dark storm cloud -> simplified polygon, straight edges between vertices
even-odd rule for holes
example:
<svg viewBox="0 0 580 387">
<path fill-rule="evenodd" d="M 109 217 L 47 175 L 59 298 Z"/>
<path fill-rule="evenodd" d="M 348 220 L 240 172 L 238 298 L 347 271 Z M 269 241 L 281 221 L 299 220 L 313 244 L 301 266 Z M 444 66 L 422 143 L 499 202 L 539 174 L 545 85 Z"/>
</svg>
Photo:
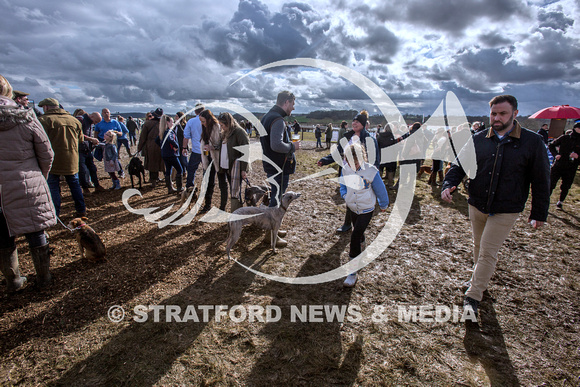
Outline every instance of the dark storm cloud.
<svg viewBox="0 0 580 387">
<path fill-rule="evenodd" d="M 563 75 L 563 70 L 556 68 L 549 72 L 537 66 L 524 66 L 508 60 L 510 54 L 494 49 L 485 49 L 477 52 L 469 51 L 456 56 L 454 63 L 449 67 L 448 71 L 452 72 L 459 84 L 475 91 L 488 91 L 498 83 L 522 83 L 534 81 L 542 81 L 560 79 Z"/>
<path fill-rule="evenodd" d="M 478 39 L 482 44 L 484 46 L 490 48 L 504 47 L 513 44 L 512 40 L 507 37 L 499 31 L 494 31 L 479 35 Z"/>
<path fill-rule="evenodd" d="M 574 24 L 574 20 L 568 17 L 562 12 L 548 12 L 544 10 L 541 10 L 538 15 L 538 20 L 540 23 L 539 27 L 551 28 L 555 30 L 560 30 L 565 31 Z"/>
<path fill-rule="evenodd" d="M 302 9 L 309 10 L 308 6 L 299 7 L 296 3 L 286 9 L 287 13 L 271 13 L 266 5 L 257 0 L 242 0 L 232 18 L 225 27 L 217 23 L 204 23 L 202 28 L 208 35 L 208 41 L 204 42 L 204 50 L 208 52 L 211 57 L 217 61 L 231 67 L 237 60 L 247 65 L 255 67 L 272 62 L 295 57 L 300 53 L 306 51 L 309 46 L 308 40 L 292 25 L 301 22 L 296 16 L 303 16 Z"/>
<path fill-rule="evenodd" d="M 562 31 L 549 28 L 539 28 L 536 34 L 530 36 L 526 44 L 522 48 L 523 52 L 527 55 L 527 62 L 531 64 L 540 65 L 550 65 L 550 69 L 561 68 L 574 69 L 576 65 L 580 60 L 580 45 L 578 40 L 566 35 Z"/>
<path fill-rule="evenodd" d="M 530 17 L 527 5 L 521 0 L 440 0 L 435 3 L 423 0 L 412 0 L 407 2 L 394 4 L 390 2 L 385 2 L 375 8 L 365 6 L 356 8 L 359 12 L 374 16 L 377 20 L 398 21 L 404 21 L 412 24 L 419 28 L 426 26 L 438 30 L 460 34 L 473 23 L 479 23 L 486 20 L 501 21 L 509 20 L 516 16 Z"/>
</svg>

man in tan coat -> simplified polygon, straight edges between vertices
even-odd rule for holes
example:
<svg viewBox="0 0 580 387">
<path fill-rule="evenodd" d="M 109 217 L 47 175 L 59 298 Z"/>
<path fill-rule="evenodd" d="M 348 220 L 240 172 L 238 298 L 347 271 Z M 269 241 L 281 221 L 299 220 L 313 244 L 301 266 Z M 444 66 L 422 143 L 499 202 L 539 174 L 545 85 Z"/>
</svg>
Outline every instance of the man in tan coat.
<svg viewBox="0 0 580 387">
<path fill-rule="evenodd" d="M 60 176 L 64 176 L 70 189 L 75 204 L 76 216 L 86 216 L 86 209 L 82 189 L 78 179 L 79 157 L 79 145 L 84 139 L 81 122 L 59 106 L 59 102 L 53 98 L 46 98 L 37 105 L 43 108 L 44 113 L 39 119 L 45 130 L 50 140 L 55 155 L 53 163 L 47 180 L 56 212 L 57 216 L 60 214 L 61 194 L 60 196 Z"/>
</svg>

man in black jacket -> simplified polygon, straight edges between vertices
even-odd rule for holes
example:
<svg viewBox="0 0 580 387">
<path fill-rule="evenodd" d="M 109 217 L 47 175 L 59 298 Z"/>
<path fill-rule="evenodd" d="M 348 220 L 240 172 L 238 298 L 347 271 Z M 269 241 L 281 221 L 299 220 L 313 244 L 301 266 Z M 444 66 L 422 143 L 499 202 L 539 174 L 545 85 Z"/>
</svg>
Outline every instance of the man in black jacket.
<svg viewBox="0 0 580 387">
<path fill-rule="evenodd" d="M 474 237 L 474 271 L 465 295 L 464 307 L 470 307 L 477 316 L 477 309 L 495 269 L 499 250 L 526 204 L 531 184 L 532 196 L 532 206 L 529 220 L 534 228 L 540 228 L 547 218 L 549 203 L 549 163 L 546 149 L 541 136 L 520 126 L 515 119 L 518 113 L 516 98 L 510 95 L 501 95 L 493 98 L 490 102 L 490 129 L 476 133 L 473 137 L 477 167 L 476 177 L 469 181 L 469 214 Z M 466 174 L 462 167 L 454 163 L 445 177 L 441 196 L 444 201 L 451 202 L 453 192 Z"/>
<path fill-rule="evenodd" d="M 560 177 L 562 181 L 560 188 L 561 190 L 559 200 L 556 205 L 559 209 L 563 207 L 563 203 L 573 183 L 577 169 L 580 164 L 580 123 L 576 123 L 571 134 L 561 136 L 552 142 L 549 147 L 550 151 L 554 157 L 555 161 L 551 169 L 550 178 L 550 195 L 555 188 Z"/>
<path fill-rule="evenodd" d="M 290 134 L 285 124 L 284 117 L 289 116 L 294 109 L 295 99 L 294 94 L 288 91 L 283 91 L 278 94 L 276 103 L 264 117 L 262 117 L 261 122 L 266 131 L 266 135 L 259 138 L 262 146 L 263 155 L 268 158 L 270 162 L 264 160 L 263 163 L 264 170 L 271 185 L 271 194 L 270 207 L 277 207 L 281 202 L 282 196 L 286 190 L 289 182 L 289 176 L 295 172 L 296 164 L 295 151 L 300 148 L 300 141 L 292 142 Z M 279 236 L 277 240 L 276 247 L 285 247 L 288 243 L 280 238 L 284 232 L 279 232 Z M 271 182 L 272 178 L 276 183 Z"/>
</svg>

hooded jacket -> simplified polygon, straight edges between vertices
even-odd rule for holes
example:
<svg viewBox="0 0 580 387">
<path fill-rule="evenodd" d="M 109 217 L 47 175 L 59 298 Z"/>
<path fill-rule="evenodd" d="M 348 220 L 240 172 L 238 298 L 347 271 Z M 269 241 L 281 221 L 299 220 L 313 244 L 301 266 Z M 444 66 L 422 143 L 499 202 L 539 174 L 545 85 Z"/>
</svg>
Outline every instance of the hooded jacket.
<svg viewBox="0 0 580 387">
<path fill-rule="evenodd" d="M 342 175 L 340 179 L 340 193 L 350 210 L 357 214 L 372 212 L 378 199 L 379 205 L 381 209 L 386 209 L 389 204 L 388 195 L 384 184 L 376 167 L 366 162 L 355 172 L 346 161 L 342 168 Z"/>
<path fill-rule="evenodd" d="M 54 154 L 48 137 L 32 109 L 19 108 L 16 103 L 4 97 L 0 97 L 0 134 L 3 138 L 0 142 L 0 204 L 6 220 L 10 236 L 15 236 L 43 230 L 56 224 L 56 216 L 46 179 L 50 170 Z"/>
</svg>

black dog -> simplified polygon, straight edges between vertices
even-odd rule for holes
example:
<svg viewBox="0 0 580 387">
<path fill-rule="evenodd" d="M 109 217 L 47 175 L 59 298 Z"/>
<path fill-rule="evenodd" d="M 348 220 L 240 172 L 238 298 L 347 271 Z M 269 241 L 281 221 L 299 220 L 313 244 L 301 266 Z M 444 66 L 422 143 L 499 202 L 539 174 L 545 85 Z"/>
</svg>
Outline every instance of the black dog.
<svg viewBox="0 0 580 387">
<path fill-rule="evenodd" d="M 270 191 L 268 187 L 264 186 L 248 186 L 245 190 L 245 203 L 249 206 L 257 206 L 260 200 L 262 199 L 262 204 L 268 207 L 270 199 Z"/>
<path fill-rule="evenodd" d="M 145 182 L 145 172 L 144 168 L 143 163 L 139 157 L 135 156 L 130 160 L 127 169 L 131 179 L 131 185 L 133 189 L 134 187 L 133 175 L 139 179 L 139 188 L 142 189 L 142 185 L 141 174 L 143 177 L 143 182 Z"/>
</svg>

